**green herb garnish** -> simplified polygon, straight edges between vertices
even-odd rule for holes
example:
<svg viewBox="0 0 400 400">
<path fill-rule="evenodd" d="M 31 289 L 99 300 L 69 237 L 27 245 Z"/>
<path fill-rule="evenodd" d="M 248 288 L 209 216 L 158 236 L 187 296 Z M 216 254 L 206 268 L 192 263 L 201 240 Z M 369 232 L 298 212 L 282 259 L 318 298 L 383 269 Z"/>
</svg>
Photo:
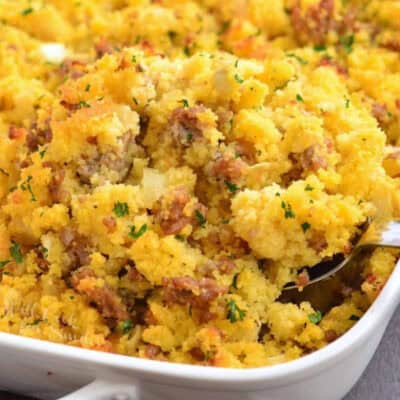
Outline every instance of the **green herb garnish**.
<svg viewBox="0 0 400 400">
<path fill-rule="evenodd" d="M 322 313 L 319 311 L 315 311 L 317 312 L 308 315 L 308 318 L 310 322 L 316 325 L 318 325 L 322 319 Z"/>
<path fill-rule="evenodd" d="M 195 213 L 195 215 L 201 226 L 204 226 L 206 223 L 206 219 L 202 213 L 198 210 L 196 210 Z"/>
<path fill-rule="evenodd" d="M 291 218 L 295 218 L 295 213 L 294 213 L 290 204 L 284 201 L 281 202 L 281 207 L 284 211 L 285 218 L 287 219 Z"/>
<path fill-rule="evenodd" d="M 121 326 L 123 334 L 126 334 L 130 333 L 133 328 L 133 324 L 131 320 L 126 320 L 121 323 Z"/>
<path fill-rule="evenodd" d="M 114 205 L 113 211 L 117 217 L 121 217 L 125 216 L 129 214 L 129 208 L 128 204 L 124 202 L 125 203 L 120 202 L 116 202 Z"/>
<path fill-rule="evenodd" d="M 231 193 L 234 193 L 239 190 L 238 186 L 236 184 L 232 183 L 229 181 L 228 180 L 224 180 L 224 182 L 226 186 Z"/>
<path fill-rule="evenodd" d="M 26 181 L 23 182 L 20 186 L 21 190 L 23 191 L 27 191 L 30 193 L 31 197 L 31 201 L 33 202 L 37 201 L 37 200 L 34 194 L 31 186 L 31 182 L 33 178 L 32 176 L 28 176 Z"/>
<path fill-rule="evenodd" d="M 353 314 L 353 315 L 350 316 L 349 320 L 353 321 L 357 321 L 360 320 L 360 316 L 359 318 L 358 316 Z"/>
<path fill-rule="evenodd" d="M 227 308 L 228 310 L 227 315 L 227 319 L 232 323 L 234 323 L 238 321 L 242 321 L 246 315 L 246 311 L 239 308 L 235 302 L 234 300 L 230 300 L 227 304 Z"/>
<path fill-rule="evenodd" d="M 304 102 L 304 101 L 303 97 L 299 94 L 296 95 L 296 100 L 300 102 Z"/>
<path fill-rule="evenodd" d="M 301 224 L 302 229 L 304 233 L 308 231 L 311 227 L 311 225 L 307 222 L 303 222 L 305 223 Z"/>
<path fill-rule="evenodd" d="M 80 101 L 79 102 L 79 107 L 82 108 L 89 108 L 91 107 L 90 104 L 89 105 L 86 101 L 82 100 Z"/>
<path fill-rule="evenodd" d="M 181 102 L 183 106 L 183 108 L 187 108 L 189 107 L 189 103 L 187 99 L 184 99 L 180 100 L 180 104 Z"/>
<path fill-rule="evenodd" d="M 240 84 L 242 84 L 244 82 L 244 78 L 243 80 L 238 74 L 235 74 L 234 77 L 236 81 Z"/>
<path fill-rule="evenodd" d="M 47 149 L 45 149 L 39 152 L 39 154 L 40 158 L 43 159 L 46 153 Z"/>
<path fill-rule="evenodd" d="M 32 13 L 35 10 L 31 7 L 27 8 L 22 11 L 21 10 L 21 15 L 24 16 L 26 16 Z"/>
<path fill-rule="evenodd" d="M 23 257 L 21 251 L 20 245 L 17 242 L 13 241 L 12 240 L 12 244 L 9 249 L 10 254 L 13 258 L 15 261 L 15 262 L 19 264 L 23 262 Z"/>
<path fill-rule="evenodd" d="M 318 52 L 322 52 L 327 50 L 327 49 L 326 45 L 322 44 L 318 44 L 320 45 L 315 45 L 314 47 L 314 51 Z"/>
<path fill-rule="evenodd" d="M 130 229 L 129 237 L 134 238 L 138 238 L 144 234 L 147 230 L 147 224 L 143 224 L 139 229 L 137 232 L 135 226 L 131 226 Z"/>
<path fill-rule="evenodd" d="M 235 289 L 238 289 L 237 285 L 237 281 L 238 279 L 239 273 L 238 273 L 234 275 L 232 283 L 232 287 Z"/>
<path fill-rule="evenodd" d="M 91 85 L 89 84 L 87 84 L 85 88 L 85 91 L 88 92 L 90 91 Z"/>
<path fill-rule="evenodd" d="M 313 191 L 314 189 L 311 185 L 307 184 L 304 190 L 307 191 Z"/>
<path fill-rule="evenodd" d="M 339 42 L 344 48 L 347 53 L 350 54 L 353 50 L 354 38 L 354 34 L 350 34 L 352 35 L 344 35 L 340 37 Z"/>
<path fill-rule="evenodd" d="M 7 265 L 10 261 L 11 260 L 7 260 L 5 261 L 0 261 L 0 268 L 2 268 Z"/>
</svg>

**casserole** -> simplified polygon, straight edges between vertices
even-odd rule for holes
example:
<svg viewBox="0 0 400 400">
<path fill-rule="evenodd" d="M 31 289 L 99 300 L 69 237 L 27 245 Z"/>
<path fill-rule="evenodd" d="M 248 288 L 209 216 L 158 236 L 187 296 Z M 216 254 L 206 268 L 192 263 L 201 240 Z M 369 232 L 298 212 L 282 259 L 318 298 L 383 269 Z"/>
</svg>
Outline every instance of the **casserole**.
<svg viewBox="0 0 400 400">
<path fill-rule="evenodd" d="M 284 400 L 294 398 L 301 400 L 315 400 L 323 398 L 327 400 L 339 400 L 349 391 L 359 378 L 371 359 L 394 312 L 400 301 L 400 270 L 399 263 L 379 296 L 361 320 L 349 331 L 329 346 L 295 361 L 275 366 L 243 370 L 225 369 L 184 365 L 147 360 L 86 350 L 7 334 L 0 332 L 1 369 L 0 386 L 6 389 L 46 400 L 58 398 L 65 400 L 125 400 L 144 399 L 148 400 L 189 398 L 195 400 L 206 398 L 210 400 L 236 400 L 243 399 Z"/>
<path fill-rule="evenodd" d="M 296 276 L 293 271 L 340 252 L 347 254 L 360 225 L 377 210 L 395 217 L 400 209 L 397 135 L 398 94 L 394 85 L 391 99 L 369 91 L 375 84 L 364 80 L 370 53 L 358 28 L 351 21 L 351 9 L 336 13 L 333 0 L 322 0 L 303 11 L 299 2 L 292 7 L 289 31 L 268 32 L 266 38 L 295 33 L 304 49 L 294 54 L 288 44 L 275 53 L 264 42 L 262 28 L 243 32 L 246 48 L 235 46 L 236 24 L 217 18 L 219 26 L 210 25 L 216 48 L 198 48 L 185 33 L 173 30 L 135 39 L 128 47 L 122 37 L 108 41 L 100 36 L 80 47 L 85 30 L 74 36 L 66 28 L 63 36 L 37 30 L 42 21 L 65 21 L 65 28 L 98 12 L 88 0 L 83 13 L 68 12 L 51 6 L 20 8 L 6 13 L 7 60 L 22 52 L 14 44 L 14 25 L 47 42 L 27 43 L 26 53 L 35 48 L 30 57 L 23 57 L 24 71 L 11 71 L 12 79 L 4 80 L 4 135 L 0 145 L 7 159 L 0 159 L 1 189 L 5 202 L 0 214 L 1 330 L 44 340 L 40 342 L 4 336 L 6 359 L 14 359 L 19 370 L 4 366 L 8 386 L 17 375 L 19 390 L 44 398 L 58 397 L 90 382 L 68 398 L 175 398 L 204 396 L 204 386 L 208 398 L 339 398 L 350 388 L 372 355 L 396 302 L 393 288 L 378 314 L 368 313 L 363 324 L 328 351 L 272 369 L 223 370 L 159 363 L 166 360 L 191 364 L 252 368 L 276 362 L 276 354 L 285 353 L 284 362 L 325 346 L 355 324 L 384 285 L 397 256 L 376 251 L 363 276 L 362 297 L 350 287 L 342 287 L 343 306 L 324 315 L 309 304 L 273 304 L 281 287 Z M 126 17 L 143 15 L 142 28 L 159 26 L 152 17 L 167 20 L 170 11 L 151 6 L 123 13 Z M 390 67 L 397 47 L 384 35 L 372 58 L 387 56 L 382 75 Z M 44 344 L 45 340 L 151 359 L 143 361 Z M 314 17 L 327 14 L 322 38 L 313 28 Z M 289 24 L 287 10 L 281 1 L 273 19 Z M 156 38 L 168 38 L 165 54 L 155 54 Z M 365 84 L 366 96 L 355 93 L 352 78 Z M 89 36 L 102 25 L 98 18 L 87 26 Z M 296 283 L 305 286 L 308 275 L 300 271 Z M 236 56 L 218 53 L 222 44 L 229 54 L 231 45 Z M 188 25 L 194 4 L 182 18 Z M 27 382 L 26 389 L 19 384 L 21 371 Z M 48 86 L 35 87 L 38 75 Z M 20 74 L 27 73 L 27 81 L 20 85 Z M 254 29 L 261 22 L 250 15 Z M 31 66 L 41 66 L 31 77 Z M 175 41 L 183 35 L 185 47 Z M 112 10 L 118 14 L 119 0 Z M 334 390 L 325 382 L 335 382 Z"/>
</svg>

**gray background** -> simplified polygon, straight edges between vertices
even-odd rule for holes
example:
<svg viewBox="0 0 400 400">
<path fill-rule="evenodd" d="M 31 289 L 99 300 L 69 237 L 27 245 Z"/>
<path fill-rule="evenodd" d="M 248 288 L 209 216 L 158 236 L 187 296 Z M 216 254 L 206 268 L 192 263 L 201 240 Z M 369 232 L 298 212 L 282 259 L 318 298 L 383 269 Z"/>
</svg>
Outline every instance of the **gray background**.
<svg viewBox="0 0 400 400">
<path fill-rule="evenodd" d="M 351 392 L 344 400 L 400 400 L 400 307 L 394 317 L 375 356 L 360 381 Z M 25 397 L 0 392 L 0 400 L 30 400 Z"/>
</svg>

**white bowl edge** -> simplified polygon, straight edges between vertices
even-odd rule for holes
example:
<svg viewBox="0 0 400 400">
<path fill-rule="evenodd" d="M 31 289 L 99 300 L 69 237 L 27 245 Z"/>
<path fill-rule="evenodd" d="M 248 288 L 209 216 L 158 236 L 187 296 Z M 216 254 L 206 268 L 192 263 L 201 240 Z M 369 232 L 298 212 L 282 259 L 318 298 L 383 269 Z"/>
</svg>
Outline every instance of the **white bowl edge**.
<svg viewBox="0 0 400 400">
<path fill-rule="evenodd" d="M 207 367 L 156 361 L 83 349 L 0 332 L 0 345 L 17 350 L 23 350 L 38 354 L 49 355 L 77 362 L 85 362 L 91 364 L 118 368 L 130 372 L 131 374 L 140 373 L 154 376 L 154 380 L 158 376 L 178 379 L 180 383 L 186 379 L 192 383 L 214 383 L 240 389 L 241 384 L 262 383 L 264 387 L 274 387 L 298 381 L 307 376 L 318 373 L 346 357 L 351 350 L 361 347 L 376 328 L 388 322 L 400 300 L 400 261 L 399 261 L 382 291 L 365 315 L 346 333 L 334 342 L 319 350 L 296 360 L 274 366 L 244 369 L 236 369 Z"/>
</svg>

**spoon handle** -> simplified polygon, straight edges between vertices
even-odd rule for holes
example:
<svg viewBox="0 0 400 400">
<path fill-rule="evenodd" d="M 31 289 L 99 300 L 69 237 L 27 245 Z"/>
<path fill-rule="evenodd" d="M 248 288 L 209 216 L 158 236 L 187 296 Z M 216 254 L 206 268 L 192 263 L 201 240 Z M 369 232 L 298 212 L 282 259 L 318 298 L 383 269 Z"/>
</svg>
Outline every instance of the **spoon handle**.
<svg viewBox="0 0 400 400">
<path fill-rule="evenodd" d="M 400 221 L 390 221 L 382 222 L 378 223 L 374 221 L 369 227 L 360 240 L 357 245 L 357 247 L 375 246 L 400 248 Z"/>
</svg>

